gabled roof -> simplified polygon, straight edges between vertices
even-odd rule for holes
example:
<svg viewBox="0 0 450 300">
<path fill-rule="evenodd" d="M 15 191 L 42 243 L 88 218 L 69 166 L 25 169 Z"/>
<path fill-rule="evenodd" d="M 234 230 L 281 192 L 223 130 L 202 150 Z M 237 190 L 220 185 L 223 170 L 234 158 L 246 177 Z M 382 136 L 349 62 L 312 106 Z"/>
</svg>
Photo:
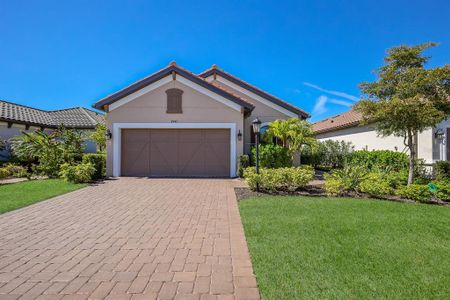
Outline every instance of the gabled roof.
<svg viewBox="0 0 450 300">
<path fill-rule="evenodd" d="M 308 118 L 309 114 L 303 110 L 264 91 L 250 84 L 235 76 L 220 69 L 214 64 L 211 68 L 198 75 L 202 77 L 206 78 L 212 75 L 218 75 L 235 84 L 254 93 L 255 94 L 276 104 L 298 115 Z"/>
<path fill-rule="evenodd" d="M 13 103 L 8 101 L 0 100 L 0 121 L 17 123 L 42 127 L 55 128 L 61 125 L 72 128 L 88 129 L 93 128 L 100 123 L 104 123 L 104 119 L 103 115 L 91 110 L 81 107 L 71 108 L 60 110 L 49 111 L 38 109 L 23 105 Z"/>
<path fill-rule="evenodd" d="M 346 128 L 353 127 L 360 125 L 362 120 L 362 116 L 360 113 L 353 110 L 351 110 L 335 116 L 334 116 L 318 122 L 314 123 L 312 127 L 313 131 L 317 134 L 334 131 Z"/>
<path fill-rule="evenodd" d="M 127 87 L 96 102 L 93 107 L 103 110 L 105 105 L 109 105 L 141 89 L 167 76 L 169 76 L 173 73 L 177 74 L 209 90 L 231 101 L 240 105 L 245 109 L 249 111 L 253 110 L 254 105 L 234 94 L 208 82 L 204 79 L 178 66 L 174 62 L 163 69 L 152 74 L 147 77 L 132 84 Z"/>
</svg>

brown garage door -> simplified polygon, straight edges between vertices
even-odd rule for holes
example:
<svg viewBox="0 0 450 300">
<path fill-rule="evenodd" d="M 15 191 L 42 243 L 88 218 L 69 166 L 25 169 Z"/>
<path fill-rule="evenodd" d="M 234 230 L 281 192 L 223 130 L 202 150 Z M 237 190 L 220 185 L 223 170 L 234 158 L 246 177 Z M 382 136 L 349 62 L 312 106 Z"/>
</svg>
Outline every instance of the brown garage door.
<svg viewBox="0 0 450 300">
<path fill-rule="evenodd" d="M 122 129 L 121 168 L 122 176 L 179 177 L 230 177 L 230 129 Z"/>
</svg>

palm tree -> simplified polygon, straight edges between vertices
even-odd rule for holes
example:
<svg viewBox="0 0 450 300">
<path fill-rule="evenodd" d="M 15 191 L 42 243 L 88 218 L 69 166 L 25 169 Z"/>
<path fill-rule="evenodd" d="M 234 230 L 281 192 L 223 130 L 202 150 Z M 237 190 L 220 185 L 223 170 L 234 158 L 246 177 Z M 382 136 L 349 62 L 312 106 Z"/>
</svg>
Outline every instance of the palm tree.
<svg viewBox="0 0 450 300">
<path fill-rule="evenodd" d="M 278 139 L 282 142 L 283 147 L 287 147 L 292 158 L 297 152 L 301 152 L 302 147 L 305 145 L 309 146 L 313 149 L 317 144 L 313 131 L 312 132 L 311 124 L 307 121 L 296 118 L 292 118 L 287 120 L 277 120 L 269 124 L 268 130 L 266 132 L 265 136 L 268 141 L 274 137 Z"/>
</svg>

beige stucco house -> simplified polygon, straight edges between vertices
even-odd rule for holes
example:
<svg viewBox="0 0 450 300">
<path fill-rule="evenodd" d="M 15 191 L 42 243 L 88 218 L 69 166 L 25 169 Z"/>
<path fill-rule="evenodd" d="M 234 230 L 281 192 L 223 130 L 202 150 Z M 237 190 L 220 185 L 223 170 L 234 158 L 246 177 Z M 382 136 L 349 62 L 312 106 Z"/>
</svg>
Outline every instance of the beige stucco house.
<svg viewBox="0 0 450 300">
<path fill-rule="evenodd" d="M 367 149 L 368 150 L 390 150 L 394 151 L 407 152 L 407 148 L 404 144 L 403 138 L 394 136 L 381 137 L 377 133 L 373 125 L 361 125 L 362 117 L 358 112 L 351 110 L 312 124 L 317 140 L 330 140 L 351 142 L 357 150 Z M 418 134 L 416 138 L 417 152 L 417 157 L 424 160 L 426 163 L 431 164 L 439 160 L 450 160 L 450 143 L 447 142 L 450 135 L 450 120 L 446 120 L 437 125 L 435 128 L 430 128 Z"/>
<path fill-rule="evenodd" d="M 250 151 L 252 141 L 251 122 L 257 117 L 265 124 L 278 119 L 285 119 L 293 117 L 308 118 L 308 113 L 249 84 L 234 76 L 219 69 L 215 66 L 200 74 L 194 74 L 172 63 L 165 68 L 95 103 L 94 107 L 106 112 L 106 123 L 112 135 L 107 144 L 107 175 L 112 176 L 210 177 L 235 177 L 239 156 Z"/>
</svg>

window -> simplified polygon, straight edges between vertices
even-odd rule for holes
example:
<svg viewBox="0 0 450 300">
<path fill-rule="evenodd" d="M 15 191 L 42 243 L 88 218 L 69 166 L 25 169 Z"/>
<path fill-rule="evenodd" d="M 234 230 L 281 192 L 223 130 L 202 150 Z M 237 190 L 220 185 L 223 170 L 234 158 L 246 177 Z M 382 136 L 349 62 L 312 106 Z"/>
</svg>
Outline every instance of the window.
<svg viewBox="0 0 450 300">
<path fill-rule="evenodd" d="M 175 88 L 170 89 L 166 90 L 167 98 L 167 113 L 182 113 L 182 97 L 183 91 L 179 89 Z"/>
</svg>

